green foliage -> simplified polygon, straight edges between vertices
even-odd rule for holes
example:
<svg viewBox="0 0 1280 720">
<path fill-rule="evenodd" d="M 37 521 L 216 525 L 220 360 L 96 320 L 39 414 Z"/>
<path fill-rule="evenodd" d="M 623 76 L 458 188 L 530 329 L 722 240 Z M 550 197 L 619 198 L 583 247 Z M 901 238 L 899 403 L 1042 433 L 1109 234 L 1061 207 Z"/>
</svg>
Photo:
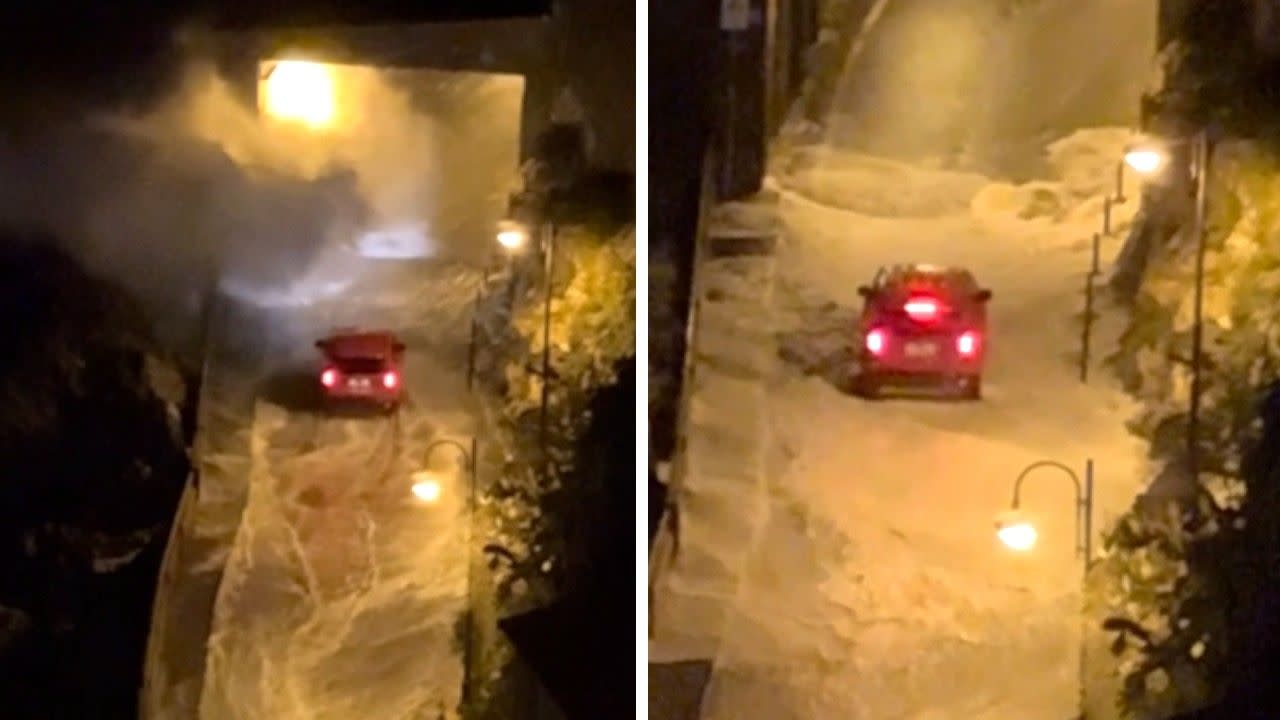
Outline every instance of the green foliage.
<svg viewBox="0 0 1280 720">
<path fill-rule="evenodd" d="M 509 717 L 521 710 L 510 705 L 524 697 L 527 670 L 519 664 L 504 637 L 493 628 L 499 616 L 543 605 L 557 597 L 589 548 L 575 547 L 564 525 L 573 521 L 574 503 L 584 503 L 584 487 L 564 487 L 574 476 L 579 441 L 589 426 L 592 399 L 617 382 L 617 366 L 635 355 L 635 247 L 633 227 L 605 233 L 597 223 L 561 227 L 557 237 L 551 308 L 550 347 L 551 382 L 548 388 L 548 457 L 543 456 L 540 436 L 544 295 L 535 257 L 516 269 L 510 288 L 495 289 L 490 300 L 503 308 L 486 312 L 500 327 L 483 327 L 481 347 L 492 346 L 479 361 L 490 433 L 486 461 L 498 469 L 476 513 L 489 542 L 503 548 L 505 560 L 492 562 L 493 587 L 479 594 L 482 603 L 473 670 L 476 681 L 474 706 L 463 709 L 465 718 Z M 631 483 L 631 475 L 604 480 Z M 507 290 L 515 290 L 510 307 L 506 307 Z"/>
<path fill-rule="evenodd" d="M 1162 717 L 1203 706 L 1224 692 L 1233 651 L 1228 632 L 1236 599 L 1249 579 L 1250 552 L 1240 508 L 1247 499 L 1250 479 L 1241 469 L 1247 452 L 1258 440 L 1257 400 L 1260 388 L 1280 374 L 1280 258 L 1280 163 L 1276 156 L 1248 143 L 1229 143 L 1217 149 L 1213 166 L 1205 264 L 1204 333 L 1200 445 L 1202 475 L 1195 484 L 1198 498 L 1163 501 L 1143 499 L 1104 537 L 1106 558 L 1094 575 L 1096 609 L 1142 630 L 1122 634 L 1115 647 L 1124 680 L 1122 706 L 1131 717 Z M 1186 470 L 1181 466 L 1190 380 L 1194 250 L 1189 238 L 1176 237 L 1148 271 L 1119 351 L 1113 360 L 1128 390 L 1143 402 L 1132 428 L 1152 442 L 1152 455 L 1173 475 Z M 1122 639 L 1145 634 L 1147 639 L 1136 644 Z"/>
<path fill-rule="evenodd" d="M 617 362 L 635 353 L 635 239 L 629 234 L 604 243 L 597 237 L 566 232 L 560 238 L 562 261 L 569 263 L 563 275 L 557 273 L 551 305 L 550 331 L 551 361 L 556 376 L 550 388 L 550 402 L 556 408 L 567 408 L 596 389 L 615 382 Z M 529 350 L 526 356 L 513 359 L 507 366 L 508 394 L 507 415 L 517 417 L 539 409 L 542 379 L 532 370 L 540 359 L 546 339 L 543 334 L 543 306 L 535 301 L 524 304 L 514 319 L 515 328 Z M 579 429 L 586 417 L 567 417 L 573 422 L 570 429 Z"/>
<path fill-rule="evenodd" d="M 632 229 L 604 237 L 582 227 L 562 229 L 558 239 L 551 307 L 550 340 L 551 381 L 548 387 L 547 454 L 543 454 L 541 428 L 542 352 L 544 347 L 542 286 L 535 282 L 518 299 L 510 317 L 511 340 L 507 343 L 501 368 L 503 392 L 494 407 L 502 450 L 498 459 L 501 469 L 494 491 L 492 514 L 496 541 L 520 559 L 519 566 L 499 578 L 500 594 L 521 596 L 534 605 L 554 595 L 555 577 L 562 577 L 573 557 L 566 557 L 563 535 L 556 526 L 556 509 L 572 499 L 562 485 L 575 468 L 575 445 L 590 422 L 590 402 L 597 393 L 616 382 L 619 362 L 635 355 L 635 247 Z"/>
</svg>

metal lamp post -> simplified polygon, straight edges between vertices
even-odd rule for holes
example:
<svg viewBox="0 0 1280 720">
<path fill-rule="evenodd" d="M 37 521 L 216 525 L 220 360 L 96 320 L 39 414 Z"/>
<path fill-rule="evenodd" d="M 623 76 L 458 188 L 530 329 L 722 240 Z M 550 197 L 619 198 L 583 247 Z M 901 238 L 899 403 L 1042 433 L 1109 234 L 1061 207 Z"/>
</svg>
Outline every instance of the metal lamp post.
<svg viewBox="0 0 1280 720">
<path fill-rule="evenodd" d="M 1207 174 L 1210 152 L 1207 131 L 1201 130 L 1194 138 L 1192 148 L 1192 159 L 1195 187 L 1195 195 L 1192 232 L 1196 244 L 1195 257 L 1195 284 L 1193 308 L 1192 365 L 1192 379 L 1190 393 L 1190 403 L 1187 427 L 1187 449 L 1189 470 L 1192 478 L 1198 483 L 1199 477 L 1199 448 L 1198 437 L 1200 401 L 1202 386 L 1203 308 L 1204 268 L 1206 245 Z"/>
<path fill-rule="evenodd" d="M 540 443 L 549 468 L 549 388 L 551 377 L 550 331 L 557 234 L 557 225 L 550 213 L 544 212 L 538 227 L 538 250 L 542 253 L 543 269 L 543 311 L 540 404 Z M 500 226 L 496 241 L 510 252 L 518 252 L 528 245 L 532 235 L 527 226 L 516 220 L 505 220 Z"/>
<path fill-rule="evenodd" d="M 472 617 L 474 609 L 474 537 L 477 481 L 477 438 L 472 437 L 468 447 L 459 442 L 449 439 L 437 440 L 428 445 L 424 453 L 423 466 L 429 469 L 433 452 L 439 448 L 448 447 L 455 449 L 463 460 L 468 476 L 467 515 L 467 550 L 466 554 L 467 572 L 468 626 L 463 646 L 464 684 L 462 693 L 464 702 L 470 699 L 472 688 L 472 674 L 474 621 Z"/>
<path fill-rule="evenodd" d="M 1124 204 L 1127 199 L 1124 194 L 1124 169 L 1126 165 L 1123 158 L 1117 162 L 1116 173 L 1116 183 L 1114 199 L 1114 204 Z"/>
<path fill-rule="evenodd" d="M 1090 458 L 1085 464 L 1084 484 L 1070 467 L 1057 461 L 1045 460 L 1034 462 L 1021 471 L 1014 483 L 1011 510 L 1019 511 L 1022 482 L 1034 471 L 1044 468 L 1053 468 L 1061 471 L 1069 477 L 1075 489 L 1075 511 L 1076 552 L 1082 561 L 1083 571 L 1081 590 L 1081 601 L 1083 606 L 1086 587 L 1084 583 L 1092 562 L 1091 544 L 1093 500 L 1093 462 Z M 1035 543 L 1036 535 L 1034 527 L 1027 522 L 997 525 L 997 534 L 1004 543 L 1015 550 L 1028 550 Z M 1078 672 L 1080 720 L 1085 717 L 1086 683 L 1087 638 L 1082 625 L 1082 630 Z M 1087 615 L 1082 607 L 1082 623 Z"/>
<path fill-rule="evenodd" d="M 542 357 L 540 422 L 541 444 L 545 460 L 549 466 L 548 450 L 549 444 L 548 412 L 550 376 L 550 335 L 553 276 L 557 230 L 554 220 L 543 225 L 544 287 L 543 339 Z"/>
<path fill-rule="evenodd" d="M 1084 484 L 1070 467 L 1057 461 L 1043 460 L 1035 462 L 1028 466 L 1018 475 L 1014 485 L 1011 507 L 1013 511 L 1019 511 L 1022 484 L 1026 477 L 1036 470 L 1042 468 L 1054 468 L 1062 471 L 1072 480 L 1076 493 L 1076 551 L 1084 563 L 1086 572 L 1092 555 L 1091 549 L 1093 486 L 1093 460 L 1086 460 Z M 1036 539 L 1034 529 L 1027 522 L 998 525 L 998 534 L 1001 540 L 1014 549 L 1023 550 L 1029 549 Z"/>
<path fill-rule="evenodd" d="M 1190 475 L 1198 483 L 1200 465 L 1199 438 L 1199 419 L 1202 389 L 1204 266 L 1206 250 L 1207 179 L 1211 154 L 1211 146 L 1208 128 L 1202 128 L 1191 137 L 1169 142 L 1167 146 L 1190 145 L 1190 178 L 1194 185 L 1194 203 L 1191 232 L 1195 247 L 1195 255 L 1191 368 L 1192 372 L 1186 438 L 1187 463 Z M 1168 149 L 1144 148 L 1127 151 L 1125 161 L 1137 171 L 1145 175 L 1156 174 L 1168 161 Z"/>
</svg>

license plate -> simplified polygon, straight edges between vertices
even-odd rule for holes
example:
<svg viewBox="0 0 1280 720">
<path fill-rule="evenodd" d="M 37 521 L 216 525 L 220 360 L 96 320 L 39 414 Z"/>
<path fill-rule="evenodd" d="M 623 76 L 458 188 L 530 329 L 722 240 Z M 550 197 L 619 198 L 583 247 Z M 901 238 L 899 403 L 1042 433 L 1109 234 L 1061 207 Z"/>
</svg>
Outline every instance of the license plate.
<svg viewBox="0 0 1280 720">
<path fill-rule="evenodd" d="M 363 378 L 353 378 L 349 380 L 348 385 L 351 389 L 362 390 L 368 390 L 371 386 L 370 380 Z"/>
<path fill-rule="evenodd" d="M 936 355 L 938 351 L 938 347 L 936 343 L 932 342 L 908 342 L 904 348 L 904 352 L 907 357 L 916 358 L 932 357 Z"/>
</svg>

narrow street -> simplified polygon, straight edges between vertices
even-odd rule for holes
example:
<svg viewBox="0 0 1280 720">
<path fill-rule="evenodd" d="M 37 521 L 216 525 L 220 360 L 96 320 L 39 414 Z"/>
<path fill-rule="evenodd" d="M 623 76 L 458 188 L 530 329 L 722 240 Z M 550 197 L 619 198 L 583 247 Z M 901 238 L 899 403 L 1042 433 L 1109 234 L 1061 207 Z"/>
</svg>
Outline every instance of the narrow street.
<svg viewBox="0 0 1280 720">
<path fill-rule="evenodd" d="M 993 524 L 1008 506 L 1014 479 L 1023 467 L 1041 458 L 1061 461 L 1083 473 L 1086 458 L 1096 461 L 1095 530 L 1128 505 L 1142 475 L 1141 446 L 1123 430 L 1126 405 L 1098 366 L 1093 385 L 1080 385 L 1075 364 L 1083 271 L 1088 267 L 1087 226 L 980 216 L 950 202 L 949 192 L 971 187 L 971 178 L 903 171 L 896 186 L 847 186 L 846 198 L 868 197 L 870 190 L 937 203 L 938 217 L 887 218 L 823 206 L 786 191 L 780 201 L 785 238 L 778 259 L 780 282 L 776 320 L 784 359 L 768 392 L 774 451 L 785 459 L 784 470 L 769 479 L 769 512 L 744 569 L 737 603 L 729 614 L 704 705 L 704 718 L 737 718 L 748 707 L 769 718 L 1069 717 L 1076 704 L 1081 564 L 1074 556 L 1074 492 L 1067 476 L 1034 475 L 1023 500 L 1042 532 L 1033 552 L 1020 557 L 997 543 Z M 902 261 L 953 263 L 969 267 L 994 294 L 985 398 L 977 404 L 899 399 L 871 402 L 844 393 L 830 380 L 856 314 L 858 285 L 868 280 L 879 265 Z"/>
<path fill-rule="evenodd" d="M 244 384 L 253 389 L 251 403 L 235 401 L 244 391 L 230 383 L 211 387 L 209 415 L 239 420 L 207 427 L 206 447 L 217 446 L 221 438 L 244 437 L 243 456 L 229 464 L 227 452 L 206 454 L 206 466 L 233 464 L 239 472 L 202 477 L 203 498 L 242 498 L 207 509 L 199 523 L 179 530 L 197 535 L 217 526 L 233 530 L 218 584 L 204 584 L 215 596 L 194 599 L 189 583 L 169 599 L 166 648 L 152 662 L 159 678 L 180 674 L 166 664 L 208 644 L 202 670 L 170 695 L 168 709 L 186 707 L 206 718 L 414 718 L 456 713 L 464 673 L 460 632 L 467 604 L 467 475 L 460 460 L 442 452 L 433 457 L 431 467 L 447 479 L 439 503 L 425 505 L 410 493 L 410 474 L 424 468 L 426 446 L 442 437 L 468 442 L 477 422 L 465 383 L 468 331 L 477 273 L 448 263 L 381 262 L 355 270 L 356 281 L 338 296 L 311 303 L 256 309 L 258 322 L 220 328 L 229 334 L 210 339 L 215 345 L 269 348 L 261 358 L 214 354 L 215 361 L 242 366 Z M 319 401 L 313 339 L 346 324 L 395 329 L 408 345 L 405 375 L 408 403 L 396 414 L 331 415 Z M 200 604 L 212 605 L 211 628 L 189 621 Z M 234 336 L 266 327 L 274 334 L 271 341 Z M 226 368 L 211 368 L 210 376 L 227 375 Z"/>
<path fill-rule="evenodd" d="M 674 462 L 680 496 L 679 546 L 653 584 L 654 633 L 649 652 L 658 662 L 709 661 L 711 670 L 698 717 L 716 720 L 751 717 L 773 720 L 996 720 L 1074 717 L 1080 713 L 1082 664 L 1090 717 L 1109 717 L 1115 706 L 1096 630 L 1083 638 L 1082 562 L 1076 551 L 1076 496 L 1071 477 L 1057 469 L 1038 470 L 1023 487 L 1021 509 L 1039 531 L 1038 543 L 1025 554 L 1009 550 L 996 539 L 996 523 L 1009 514 L 1015 480 L 1027 465 L 1044 460 L 1065 464 L 1083 481 L 1088 460 L 1094 468 L 1093 546 L 1148 478 L 1143 445 L 1124 428 L 1134 409 L 1103 365 L 1124 319 L 1100 291 L 1088 384 L 1080 381 L 1081 320 L 1093 233 L 1098 232 L 1153 51 L 1155 13 L 1147 3 L 1049 2 L 999 9 L 988 3 L 957 2 L 943 14 L 927 2 L 874 3 L 845 56 L 820 137 L 774 146 L 764 193 L 747 202 L 777 250 L 751 264 L 704 259 L 699 303 L 722 306 L 695 326 L 695 381 L 687 390 L 686 455 Z M 848 392 L 861 286 L 883 265 L 922 263 L 965 267 L 992 293 L 981 401 L 895 396 L 872 402 Z M 1098 259 L 1104 278 L 1136 209 L 1133 201 L 1116 207 Z M 753 348 L 744 347 L 748 324 L 771 329 Z"/>
</svg>

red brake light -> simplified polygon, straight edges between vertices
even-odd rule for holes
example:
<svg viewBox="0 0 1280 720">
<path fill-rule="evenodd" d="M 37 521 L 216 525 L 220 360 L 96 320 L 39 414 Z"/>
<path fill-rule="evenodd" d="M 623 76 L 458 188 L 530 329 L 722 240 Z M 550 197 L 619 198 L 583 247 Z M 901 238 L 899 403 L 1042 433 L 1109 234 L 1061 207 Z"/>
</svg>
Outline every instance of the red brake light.
<svg viewBox="0 0 1280 720">
<path fill-rule="evenodd" d="M 927 321 L 936 319 L 940 313 L 939 303 L 934 298 L 920 297 L 912 297 L 904 304 L 904 310 L 913 320 L 922 321 Z"/>
<path fill-rule="evenodd" d="M 395 371 L 389 371 L 384 374 L 382 380 L 384 387 L 388 389 L 393 389 L 398 385 L 399 379 Z"/>
<path fill-rule="evenodd" d="M 979 337 L 977 333 L 972 331 L 968 331 L 957 337 L 956 344 L 957 352 L 964 357 L 972 357 L 977 354 L 979 345 Z"/>
<path fill-rule="evenodd" d="M 865 337 L 865 347 L 867 351 L 876 356 L 880 355 L 886 350 L 887 346 L 888 336 L 885 330 L 877 328 L 868 331 Z"/>
<path fill-rule="evenodd" d="M 326 368 L 321 375 L 321 383 L 326 387 L 331 387 L 335 386 L 338 380 L 338 373 L 336 369 L 332 368 Z"/>
</svg>

